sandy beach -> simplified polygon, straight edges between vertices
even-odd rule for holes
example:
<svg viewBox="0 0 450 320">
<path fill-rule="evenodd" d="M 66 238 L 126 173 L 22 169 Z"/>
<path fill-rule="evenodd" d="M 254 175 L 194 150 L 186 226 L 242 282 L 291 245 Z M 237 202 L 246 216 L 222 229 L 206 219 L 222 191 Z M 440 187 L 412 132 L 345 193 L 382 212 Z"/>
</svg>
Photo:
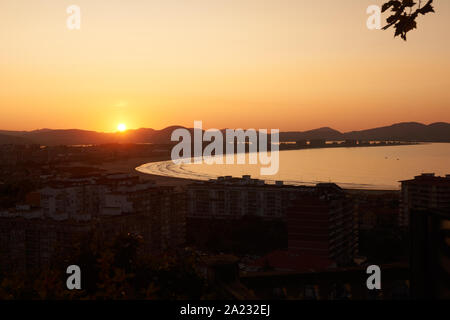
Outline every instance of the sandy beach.
<svg viewBox="0 0 450 320">
<path fill-rule="evenodd" d="M 143 157 L 124 159 L 104 163 L 96 166 L 110 173 L 127 173 L 139 176 L 143 179 L 155 181 L 158 185 L 167 186 L 182 186 L 197 182 L 197 180 L 156 175 L 150 174 L 144 174 L 134 169 L 146 163 L 170 160 L 167 157 L 161 156 L 151 158 Z M 375 194 L 392 193 L 399 193 L 395 190 L 377 190 L 355 189 L 348 189 L 347 191 L 352 194 L 359 193 Z M 76 166 L 87 164 L 77 163 Z"/>
<path fill-rule="evenodd" d="M 164 161 L 171 160 L 167 157 L 163 156 L 148 158 L 150 157 L 144 157 L 124 159 L 114 161 L 106 162 L 98 166 L 99 167 L 111 173 L 127 173 L 136 175 L 140 176 L 143 180 L 151 180 L 155 181 L 159 185 L 164 185 L 177 186 L 186 185 L 197 181 L 194 180 L 162 176 L 149 174 L 145 174 L 137 171 L 135 168 L 146 163 L 153 162 Z"/>
</svg>

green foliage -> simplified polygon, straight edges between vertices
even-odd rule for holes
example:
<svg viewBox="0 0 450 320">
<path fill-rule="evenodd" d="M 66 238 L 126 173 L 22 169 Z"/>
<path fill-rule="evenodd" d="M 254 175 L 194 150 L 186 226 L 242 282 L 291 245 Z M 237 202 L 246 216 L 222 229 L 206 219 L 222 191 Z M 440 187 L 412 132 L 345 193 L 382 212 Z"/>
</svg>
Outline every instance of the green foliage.
<svg viewBox="0 0 450 320">
<path fill-rule="evenodd" d="M 391 0 L 382 5 L 382 12 L 385 12 L 390 9 L 392 13 L 387 19 L 387 25 L 383 29 L 385 30 L 393 26 L 395 30 L 395 37 L 399 36 L 406 41 L 407 39 L 406 34 L 410 31 L 417 28 L 417 24 L 416 20 L 419 15 L 424 15 L 431 12 L 434 12 L 434 9 L 432 5 L 433 0 L 428 0 L 422 7 L 422 0 L 418 0 L 418 3 L 413 0 Z"/>
<path fill-rule="evenodd" d="M 142 252 L 142 239 L 138 236 L 127 234 L 118 236 L 111 244 L 106 244 L 96 241 L 96 236 L 91 237 L 80 244 L 77 251 L 69 257 L 62 258 L 49 269 L 26 275 L 16 273 L 0 276 L 0 300 L 9 299 L 79 299 L 83 300 L 156 299 L 197 299 L 214 298 L 215 294 L 203 279 L 198 275 L 196 270 L 197 258 L 194 253 L 185 251 L 170 255 L 156 257 Z M 64 269 L 71 264 L 79 265 L 82 273 L 82 290 L 66 290 L 67 275 Z"/>
</svg>

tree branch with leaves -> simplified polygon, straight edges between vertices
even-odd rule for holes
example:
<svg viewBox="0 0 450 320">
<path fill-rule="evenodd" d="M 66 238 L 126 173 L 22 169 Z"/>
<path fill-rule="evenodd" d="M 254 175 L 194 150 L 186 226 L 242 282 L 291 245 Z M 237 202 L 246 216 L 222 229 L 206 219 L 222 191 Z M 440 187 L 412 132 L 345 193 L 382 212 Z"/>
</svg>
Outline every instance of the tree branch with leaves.
<svg viewBox="0 0 450 320">
<path fill-rule="evenodd" d="M 425 1 L 419 0 L 417 3 L 413 0 L 391 0 L 383 4 L 382 9 L 383 13 L 389 10 L 393 13 L 387 19 L 387 25 L 383 27 L 383 31 L 393 26 L 395 30 L 394 37 L 401 36 L 402 39 L 406 41 L 407 39 L 406 35 L 410 31 L 417 28 L 417 24 L 416 20 L 419 15 L 425 15 L 431 12 L 435 12 L 432 5 L 434 0 L 429 0 L 422 6 Z"/>
</svg>

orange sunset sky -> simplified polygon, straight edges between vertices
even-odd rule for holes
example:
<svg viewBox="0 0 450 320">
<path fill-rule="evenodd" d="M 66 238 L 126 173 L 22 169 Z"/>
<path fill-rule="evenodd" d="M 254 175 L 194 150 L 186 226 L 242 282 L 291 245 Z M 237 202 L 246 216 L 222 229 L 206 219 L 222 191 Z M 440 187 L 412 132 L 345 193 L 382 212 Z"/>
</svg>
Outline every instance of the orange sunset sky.
<svg viewBox="0 0 450 320">
<path fill-rule="evenodd" d="M 205 128 L 241 127 L 246 128 L 278 128 L 282 130 L 306 130 L 328 125 L 344 132 L 406 121 L 417 121 L 427 123 L 442 121 L 450 122 L 450 0 L 435 0 L 436 13 L 418 18 L 419 29 L 408 33 L 408 43 L 393 37 L 393 31 L 369 31 L 366 26 L 366 8 L 372 4 L 383 4 L 378 0 L 149 0 L 1 0 L 0 5 L 0 129 L 15 130 L 30 130 L 42 128 L 76 128 L 101 131 L 115 131 L 118 123 L 124 123 L 129 128 L 150 127 L 158 129 L 176 124 L 192 127 L 194 120 L 202 120 Z M 81 31 L 66 28 L 66 8 L 73 3 L 81 7 Z"/>
</svg>

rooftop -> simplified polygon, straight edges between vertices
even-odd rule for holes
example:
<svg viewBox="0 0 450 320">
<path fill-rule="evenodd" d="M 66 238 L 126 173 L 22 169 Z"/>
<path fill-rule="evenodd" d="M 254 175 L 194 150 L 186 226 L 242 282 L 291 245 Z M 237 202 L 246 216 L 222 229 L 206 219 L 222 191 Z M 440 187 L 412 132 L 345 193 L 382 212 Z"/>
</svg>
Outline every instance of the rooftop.
<svg viewBox="0 0 450 320">
<path fill-rule="evenodd" d="M 404 180 L 403 180 L 399 182 L 406 183 L 412 183 L 431 184 L 442 184 L 449 185 L 450 187 L 450 174 L 446 174 L 446 176 L 445 177 L 437 176 L 433 173 L 421 173 L 423 174 L 414 177 L 414 179 Z"/>
<path fill-rule="evenodd" d="M 210 179 L 207 181 L 200 181 L 192 183 L 188 186 L 205 186 L 205 185 L 210 187 L 227 185 L 228 186 L 243 186 L 262 187 L 285 188 L 292 188 L 306 190 L 315 190 L 319 188 L 320 190 L 339 191 L 344 191 L 339 186 L 334 183 L 319 183 L 315 186 L 295 185 L 287 185 L 282 181 L 275 181 L 275 183 L 268 183 L 264 180 L 257 179 L 253 179 L 250 175 L 243 175 L 242 177 L 222 176 L 215 179 Z"/>
</svg>

